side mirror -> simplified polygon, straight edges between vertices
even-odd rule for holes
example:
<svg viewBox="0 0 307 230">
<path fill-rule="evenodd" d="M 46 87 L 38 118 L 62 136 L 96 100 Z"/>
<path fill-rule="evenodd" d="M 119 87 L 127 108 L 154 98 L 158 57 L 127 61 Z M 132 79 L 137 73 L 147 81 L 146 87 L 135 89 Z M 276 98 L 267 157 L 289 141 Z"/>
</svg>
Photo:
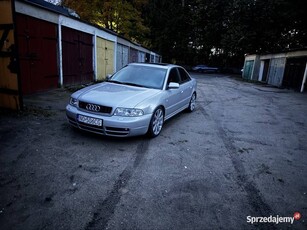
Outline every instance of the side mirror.
<svg viewBox="0 0 307 230">
<path fill-rule="evenodd" d="M 112 76 L 111 74 L 107 74 L 106 77 L 106 81 L 110 80 Z"/>
<path fill-rule="evenodd" d="M 171 82 L 170 82 L 168 86 L 168 89 L 178 89 L 179 87 L 179 83 Z"/>
</svg>

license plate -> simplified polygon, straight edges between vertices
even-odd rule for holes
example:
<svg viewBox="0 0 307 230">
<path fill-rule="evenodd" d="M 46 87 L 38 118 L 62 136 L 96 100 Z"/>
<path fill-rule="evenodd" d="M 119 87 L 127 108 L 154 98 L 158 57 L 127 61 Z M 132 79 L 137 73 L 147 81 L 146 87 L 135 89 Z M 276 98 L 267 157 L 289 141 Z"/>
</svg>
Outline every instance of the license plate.
<svg viewBox="0 0 307 230">
<path fill-rule="evenodd" d="M 96 126 L 102 126 L 102 120 L 100 119 L 89 117 L 81 115 L 78 115 L 78 121 L 84 123 Z"/>
</svg>

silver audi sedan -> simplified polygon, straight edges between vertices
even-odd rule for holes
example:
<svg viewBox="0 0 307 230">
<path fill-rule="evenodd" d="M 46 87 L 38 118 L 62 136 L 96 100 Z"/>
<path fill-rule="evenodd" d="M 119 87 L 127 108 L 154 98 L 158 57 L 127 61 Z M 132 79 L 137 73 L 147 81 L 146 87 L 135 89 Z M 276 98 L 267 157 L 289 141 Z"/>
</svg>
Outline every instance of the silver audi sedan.
<svg viewBox="0 0 307 230">
<path fill-rule="evenodd" d="M 95 133 L 111 136 L 132 136 L 148 134 L 151 138 L 159 135 L 165 121 L 182 111 L 187 110 L 191 112 L 195 109 L 196 95 L 196 80 L 190 77 L 184 68 L 176 65 L 164 64 L 155 64 L 133 63 L 126 66 L 117 72 L 106 81 L 101 83 L 84 88 L 72 94 L 69 103 L 66 108 L 66 114 L 70 124 L 80 129 Z"/>
</svg>

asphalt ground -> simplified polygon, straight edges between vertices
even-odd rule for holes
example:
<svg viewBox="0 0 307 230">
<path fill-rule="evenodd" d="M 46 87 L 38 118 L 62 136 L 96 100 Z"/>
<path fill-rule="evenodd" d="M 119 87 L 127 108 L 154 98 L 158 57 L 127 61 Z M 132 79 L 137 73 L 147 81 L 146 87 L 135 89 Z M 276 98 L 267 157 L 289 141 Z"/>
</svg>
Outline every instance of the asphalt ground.
<svg viewBox="0 0 307 230">
<path fill-rule="evenodd" d="M 209 74 L 193 74 L 198 83 L 196 110 L 192 113 L 183 112 L 165 123 L 161 134 L 157 138 L 149 139 L 145 137 L 124 138 L 109 138 L 80 131 L 73 128 L 66 122 L 65 107 L 71 92 L 66 89 L 60 89 L 24 98 L 25 110 L 18 113 L 0 110 L 0 229 L 158 229 L 307 229 L 307 95 L 284 89 L 279 89 L 258 84 L 248 83 L 229 76 Z M 297 211 L 302 215 L 291 223 L 251 223 L 251 220 L 270 222 L 279 217 L 279 222 L 292 218 Z"/>
</svg>

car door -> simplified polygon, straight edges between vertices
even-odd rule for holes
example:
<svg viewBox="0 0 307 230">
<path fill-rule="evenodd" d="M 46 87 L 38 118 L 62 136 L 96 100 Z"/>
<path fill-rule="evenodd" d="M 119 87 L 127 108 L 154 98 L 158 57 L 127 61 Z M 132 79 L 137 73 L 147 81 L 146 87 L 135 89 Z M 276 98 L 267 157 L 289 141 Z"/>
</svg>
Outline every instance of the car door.
<svg viewBox="0 0 307 230">
<path fill-rule="evenodd" d="M 181 91 L 180 86 L 179 88 L 175 88 L 171 89 L 166 88 L 165 110 L 165 117 L 168 118 L 176 113 L 176 111 L 180 109 L 182 105 L 182 103 L 181 98 L 182 100 L 181 93 L 182 95 Z M 178 71 L 176 67 L 173 67 L 169 72 L 167 83 L 167 88 L 170 82 L 174 82 L 180 84 L 180 76 Z"/>
<path fill-rule="evenodd" d="M 181 102 L 181 107 L 187 107 L 189 104 L 191 96 L 193 92 L 193 86 L 191 82 L 191 79 L 187 72 L 182 68 L 178 68 L 178 69 L 180 76 L 180 84 Z"/>
</svg>

